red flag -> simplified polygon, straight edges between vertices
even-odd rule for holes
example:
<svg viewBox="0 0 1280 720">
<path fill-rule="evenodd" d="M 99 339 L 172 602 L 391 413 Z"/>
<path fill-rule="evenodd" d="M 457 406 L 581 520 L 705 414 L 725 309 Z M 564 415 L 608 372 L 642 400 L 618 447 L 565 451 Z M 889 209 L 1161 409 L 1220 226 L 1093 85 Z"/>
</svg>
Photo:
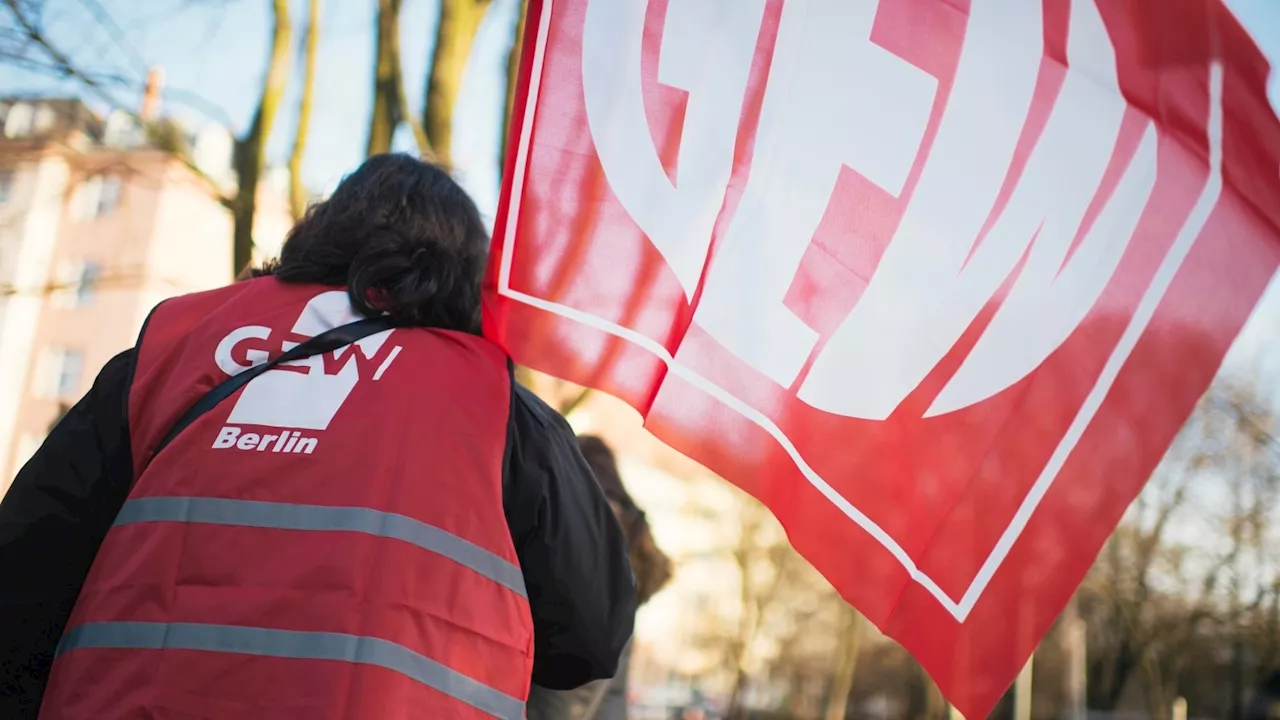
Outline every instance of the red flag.
<svg viewBox="0 0 1280 720">
<path fill-rule="evenodd" d="M 794 544 L 852 604 L 917 657 L 954 704 L 971 718 L 989 713 L 1052 623 L 1201 395 L 1280 261 L 1280 129 L 1263 90 L 1270 68 L 1220 0 L 1153 3 L 1142 0 L 784 0 L 534 0 L 530 6 L 521 83 L 487 289 L 485 329 L 525 365 L 618 395 L 639 410 L 655 435 L 738 485 L 772 508 Z"/>
</svg>

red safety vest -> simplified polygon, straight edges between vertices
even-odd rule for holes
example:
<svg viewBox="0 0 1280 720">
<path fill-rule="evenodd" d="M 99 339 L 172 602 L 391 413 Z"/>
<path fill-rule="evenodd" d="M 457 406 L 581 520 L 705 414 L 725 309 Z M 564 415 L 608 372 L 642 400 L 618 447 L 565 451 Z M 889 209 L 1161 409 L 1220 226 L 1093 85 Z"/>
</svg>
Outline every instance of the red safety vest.
<svg viewBox="0 0 1280 720">
<path fill-rule="evenodd" d="M 531 676 L 534 633 L 523 580 L 503 512 L 501 480 L 511 395 L 506 356 L 485 339 L 447 331 L 402 328 L 369 336 L 353 346 L 268 371 L 190 426 L 159 454 L 152 451 L 183 412 L 223 379 L 323 331 L 356 319 L 343 291 L 263 279 L 167 301 L 154 312 L 140 342 L 128 409 L 136 482 L 97 556 L 58 650 L 40 717 L 83 720 L 195 718 L 297 720 L 522 718 Z"/>
</svg>

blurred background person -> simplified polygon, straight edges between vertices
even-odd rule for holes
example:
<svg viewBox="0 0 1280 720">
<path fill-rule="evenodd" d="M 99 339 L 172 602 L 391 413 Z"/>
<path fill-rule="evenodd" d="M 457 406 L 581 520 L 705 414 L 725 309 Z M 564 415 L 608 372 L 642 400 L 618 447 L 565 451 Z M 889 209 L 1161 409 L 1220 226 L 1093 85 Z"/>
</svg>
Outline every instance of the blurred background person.
<svg viewBox="0 0 1280 720">
<path fill-rule="evenodd" d="M 1270 672 L 1257 686 L 1252 694 L 1244 720 L 1280 720 L 1280 670 Z"/>
<path fill-rule="evenodd" d="M 579 447 L 619 521 L 627 540 L 630 560 L 637 587 L 639 605 L 643 605 L 671 579 L 672 562 L 656 545 L 644 513 L 630 496 L 622 483 L 614 454 L 603 440 L 594 436 L 579 436 Z M 612 680 L 598 680 L 573 691 L 553 691 L 535 684 L 531 691 L 528 709 L 528 720 L 626 720 L 628 713 L 627 701 L 629 661 L 632 647 L 629 642 L 620 659 L 617 673 Z"/>
</svg>

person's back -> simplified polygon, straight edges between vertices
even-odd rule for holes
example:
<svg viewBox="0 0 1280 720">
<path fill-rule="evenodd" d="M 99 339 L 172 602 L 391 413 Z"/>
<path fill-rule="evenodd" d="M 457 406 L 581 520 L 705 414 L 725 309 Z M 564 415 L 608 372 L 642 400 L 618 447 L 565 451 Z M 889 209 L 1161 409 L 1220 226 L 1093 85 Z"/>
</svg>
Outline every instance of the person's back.
<svg viewBox="0 0 1280 720">
<path fill-rule="evenodd" d="M 52 641 L 59 643 L 40 717 L 364 718 L 522 717 L 531 679 L 568 688 L 612 674 L 630 630 L 635 597 L 621 534 L 564 421 L 513 382 L 505 354 L 478 334 L 479 274 L 484 262 L 483 227 L 469 200 L 441 171 L 405 157 L 375 157 L 293 230 L 279 265 L 231 287 L 170 300 L 155 310 L 130 357 L 106 367 L 94 388 L 23 470 L 0 509 L 0 566 L 36 588 L 34 551 L 60 519 L 82 513 L 83 546 L 42 550 L 44 561 L 74 568 L 20 599 L 0 596 L 10 623 L 42 627 L 0 665 L 0 708 L 6 718 L 33 716 Z M 302 342 L 363 317 L 386 317 L 395 325 L 340 349 L 267 370 L 163 444 L 171 428 L 211 387 Z M 123 446 L 107 456 L 102 429 L 82 426 L 127 403 Z M 83 477 L 91 456 L 103 466 L 93 490 L 51 509 L 41 503 Z M 599 578 L 593 569 L 622 561 L 621 570 Z"/>
</svg>

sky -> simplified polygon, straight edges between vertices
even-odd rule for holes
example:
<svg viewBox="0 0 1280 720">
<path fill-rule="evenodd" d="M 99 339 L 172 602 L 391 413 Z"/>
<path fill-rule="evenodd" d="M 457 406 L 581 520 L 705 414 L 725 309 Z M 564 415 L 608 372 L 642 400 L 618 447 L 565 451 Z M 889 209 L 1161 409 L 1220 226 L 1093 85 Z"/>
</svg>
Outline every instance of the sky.
<svg viewBox="0 0 1280 720">
<path fill-rule="evenodd" d="M 161 65 L 166 73 L 166 112 L 194 125 L 211 119 L 241 130 L 248 124 L 260 86 L 268 49 L 270 27 L 267 0 L 46 0 L 46 32 L 82 66 L 141 80 L 148 66 Z M 312 190 L 327 192 L 362 160 L 372 99 L 372 70 L 376 2 L 372 0 L 324 0 L 318 86 L 303 177 Z M 453 155 L 460 178 L 487 216 L 492 216 L 497 200 L 500 113 L 505 91 L 505 66 L 518 0 L 495 0 L 481 27 L 456 111 Z M 1275 281 L 1232 353 L 1227 365 L 1262 373 L 1280 403 L 1280 332 L 1280 281 Z M 403 0 L 401 44 L 410 106 L 420 110 L 439 0 Z M 1226 0 L 1273 64 L 1280 64 L 1280 0 Z M 80 93 L 73 81 L 61 81 L 11 68 L 0 68 L 0 95 L 27 93 L 72 95 Z M 292 83 L 268 147 L 270 162 L 283 163 L 288 153 L 296 120 L 298 83 Z M 94 20 L 92 9 L 100 6 L 114 21 L 114 29 Z M 290 0 L 295 19 L 305 17 L 306 0 Z M 397 149 L 413 149 L 412 137 L 404 130 L 397 138 Z M 1280 98 L 1280 79 L 1273 75 L 1271 86 L 1273 102 Z M 137 97 L 121 92 L 119 98 L 136 105 Z M 297 21 L 294 41 L 301 41 L 303 26 Z M 1152 2 L 1177 2 L 1185 0 L 1142 0 Z"/>
<path fill-rule="evenodd" d="M 239 131 L 249 123 L 265 67 L 270 35 L 269 3 L 264 0 L 46 0 L 46 32 L 83 67 L 142 80 L 149 65 L 161 65 L 166 75 L 164 112 L 195 124 L 212 119 Z M 324 0 L 317 93 L 303 178 L 314 191 L 327 191 L 362 160 L 372 96 L 372 67 L 376 3 L 372 0 Z M 480 32 L 456 118 L 454 155 L 464 181 L 483 209 L 496 206 L 500 104 L 505 94 L 505 63 L 515 21 L 516 0 L 495 0 Z M 437 0 L 404 0 L 401 37 L 407 93 L 411 106 L 420 112 L 437 11 Z M 80 95 L 77 84 L 5 67 L 0 74 L 0 94 L 29 93 Z M 297 115 L 298 83 L 293 82 L 269 143 L 269 160 L 283 164 L 289 150 Z M 302 39 L 306 0 L 290 0 L 295 20 L 295 45 Z M 89 11 L 94 4 L 109 13 L 119 31 L 104 28 Z M 397 139 L 403 149 L 413 148 L 412 137 L 405 132 Z M 121 91 L 115 94 L 125 102 L 136 103 L 136 95 Z M 300 58 L 293 67 L 300 73 Z"/>
<path fill-rule="evenodd" d="M 194 123 L 208 117 L 241 130 L 249 122 L 264 69 L 269 41 L 269 3 L 264 0 L 46 0 L 46 31 L 82 65 L 141 79 L 148 65 L 162 65 L 166 75 L 167 112 Z M 328 191 L 362 159 L 372 95 L 371 81 L 376 2 L 372 0 L 324 0 L 318 87 L 304 178 L 313 191 Z M 455 118 L 455 159 L 464 183 L 487 212 L 496 205 L 501 104 L 504 96 L 505 63 L 515 18 L 516 0 L 495 0 L 481 28 Z M 401 38 L 407 91 L 412 108 L 421 108 L 438 0 L 404 0 Z M 1280 0 L 1227 0 L 1269 58 L 1280 59 Z M 77 93 L 75 84 L 7 68 L 0 75 L 0 94 L 19 92 Z M 298 88 L 294 82 L 269 144 L 269 157 L 276 162 L 285 161 L 296 118 Z M 118 29 L 103 28 L 90 11 L 97 5 L 113 18 Z M 305 17 L 306 0 L 290 0 L 295 19 Z M 411 136 L 404 132 L 397 140 L 404 149 L 412 148 Z M 1280 80 L 1272 80 L 1273 97 L 1280 97 Z M 295 22 L 295 43 L 301 39 L 302 22 Z M 123 91 L 120 98 L 137 102 Z"/>
<path fill-rule="evenodd" d="M 47 32 L 82 64 L 141 79 L 148 65 L 162 65 L 166 73 L 167 112 L 192 121 L 209 117 L 241 130 L 250 119 L 264 69 L 269 41 L 269 3 L 264 0 L 45 0 Z M 326 192 L 361 161 L 372 100 L 371 81 L 376 2 L 372 0 L 324 0 L 318 87 L 304 176 L 311 189 Z M 515 18 L 516 0 L 495 0 L 480 31 L 457 110 L 454 155 L 464 183 L 486 211 L 496 206 L 501 103 L 504 96 L 505 63 Z M 401 38 L 410 106 L 420 109 L 439 0 L 404 0 Z M 1272 62 L 1280 58 L 1280 0 L 1227 0 Z M 0 94 L 45 91 L 73 95 L 76 85 L 6 68 L 0 75 Z M 271 160 L 284 162 L 296 119 L 297 86 L 293 82 L 268 148 Z M 100 5 L 116 22 L 118 33 L 100 26 L 89 10 Z M 290 0 L 295 19 L 305 17 L 306 0 Z M 1280 80 L 1272 79 L 1273 97 L 1280 97 Z M 413 147 L 410 136 L 401 134 L 402 147 Z M 302 22 L 295 22 L 295 41 L 301 39 Z"/>
</svg>

